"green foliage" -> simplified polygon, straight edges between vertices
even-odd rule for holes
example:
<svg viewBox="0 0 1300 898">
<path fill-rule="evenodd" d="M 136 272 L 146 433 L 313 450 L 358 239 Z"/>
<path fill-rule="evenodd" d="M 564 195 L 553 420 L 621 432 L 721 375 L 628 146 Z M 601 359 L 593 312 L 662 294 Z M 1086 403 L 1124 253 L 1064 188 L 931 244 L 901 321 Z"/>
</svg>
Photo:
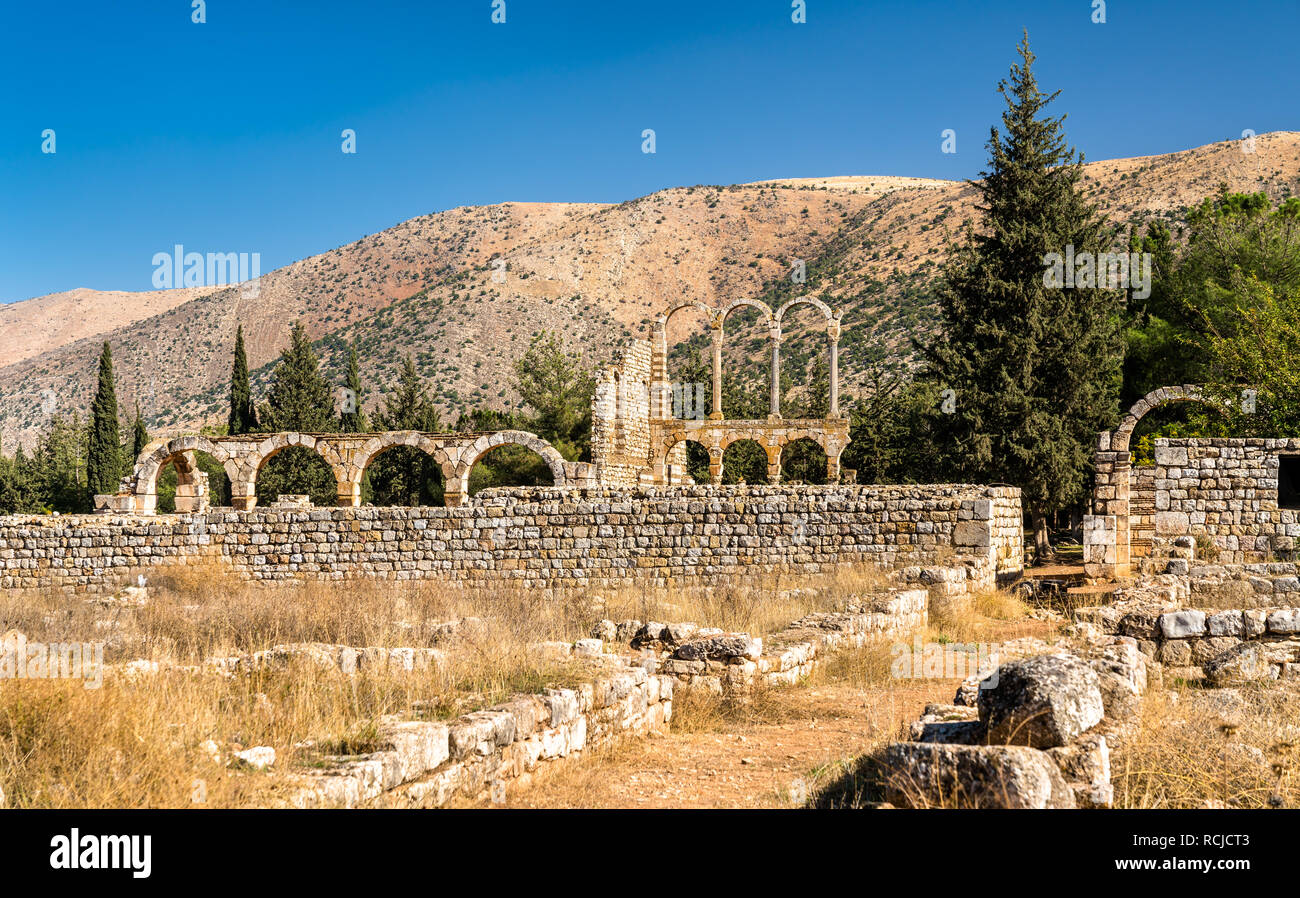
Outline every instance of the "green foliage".
<svg viewBox="0 0 1300 898">
<path fill-rule="evenodd" d="M 387 450 L 374 459 L 367 471 L 362 488 L 362 501 L 377 505 L 443 505 L 444 486 L 440 469 L 434 459 L 418 448 L 402 446 Z M 436 432 L 441 429 L 438 413 L 429 400 L 425 386 L 416 369 L 412 357 L 406 356 L 397 386 L 386 398 L 384 408 L 375 414 L 375 423 L 379 430 Z"/>
<path fill-rule="evenodd" d="M 242 326 L 241 324 L 237 329 L 230 389 L 230 405 L 227 430 L 228 434 L 235 435 L 257 432 L 258 424 L 256 411 L 252 396 Z"/>
<path fill-rule="evenodd" d="M 902 375 L 888 373 L 876 367 L 866 375 L 866 389 L 850 415 L 850 443 L 841 456 L 841 467 L 855 471 L 858 483 L 905 483 L 932 482 L 937 479 L 935 457 L 937 417 L 942 405 L 941 389 L 937 384 L 926 381 L 906 381 Z"/>
<path fill-rule="evenodd" d="M 132 443 L 129 458 L 124 460 L 123 469 L 125 473 L 129 473 L 134 466 L 135 461 L 139 458 L 149 441 L 149 437 L 138 400 L 136 401 L 135 416 L 132 429 Z"/>
<path fill-rule="evenodd" d="M 1154 255 L 1154 285 L 1148 303 L 1130 300 L 1127 356 L 1124 373 L 1124 402 L 1131 403 L 1160 385 L 1187 383 L 1207 384 L 1218 400 L 1214 407 L 1183 406 L 1175 412 L 1159 409 L 1142 421 L 1136 444 L 1137 459 L 1144 458 L 1142 446 L 1156 436 L 1290 435 L 1300 433 L 1300 411 L 1296 407 L 1295 313 L 1300 284 L 1300 199 L 1290 197 L 1273 207 L 1265 194 L 1233 194 L 1224 186 L 1189 212 L 1186 245 L 1175 247 L 1166 227 L 1158 222 L 1149 226 L 1141 247 Z M 1242 389 L 1257 390 L 1255 414 L 1243 412 Z"/>
<path fill-rule="evenodd" d="M 34 514 L 43 511 L 39 489 L 40 481 L 39 472 L 34 464 L 28 459 L 21 446 L 17 448 L 14 459 L 9 459 L 0 454 L 0 514 Z"/>
<path fill-rule="evenodd" d="M 331 390 L 319 371 L 318 359 L 301 323 L 297 321 L 292 328 L 289 346 L 283 351 L 260 416 L 264 428 L 271 432 L 293 431 L 305 433 L 325 433 L 334 431 L 337 422 Z M 337 505 L 337 485 L 330 467 L 315 451 L 294 445 L 278 453 L 265 462 L 257 478 L 258 504 L 268 504 L 281 494 L 309 494 L 314 505 Z"/>
<path fill-rule="evenodd" d="M 118 490 L 123 466 L 111 350 L 108 343 L 104 341 L 99 360 L 98 386 L 92 405 L 86 459 L 87 487 L 87 502 L 92 501 L 95 494 L 115 494 Z"/>
<path fill-rule="evenodd" d="M 351 411 L 346 409 L 341 410 L 339 431 L 345 433 L 367 433 L 370 429 L 363 407 L 364 393 L 361 382 L 356 339 L 349 344 L 348 350 L 345 385 L 349 393 L 349 400 L 351 404 Z M 410 360 L 408 355 L 407 363 L 409 366 Z"/>
<path fill-rule="evenodd" d="M 980 194 L 984 228 L 978 233 L 972 229 L 946 265 L 939 295 L 945 335 L 928 350 L 926 381 L 956 393 L 952 414 L 939 414 L 934 425 L 945 468 L 957 479 L 986 483 L 1008 482 L 1022 487 L 1025 506 L 1041 522 L 1048 513 L 1077 503 L 1084 494 L 1095 433 L 1115 420 L 1121 355 L 1118 293 L 1095 288 L 1046 286 L 1044 272 L 1048 253 L 1106 251 L 1109 237 L 1097 212 L 1081 198 L 1080 163 L 1066 143 L 1059 118 L 1045 117 L 1042 110 L 1057 96 L 1042 94 L 1031 71 L 1034 57 L 1025 38 L 1020 47 L 1022 61 L 998 87 L 1008 106 L 1002 117 L 1005 136 L 994 127 L 988 144 L 991 160 L 983 180 L 973 185 Z"/>
<path fill-rule="evenodd" d="M 533 411 L 524 427 L 553 444 L 569 461 L 590 459 L 591 400 L 595 387 L 595 378 L 584 366 L 581 354 L 568 352 L 557 335 L 543 332 L 534 337 L 528 349 L 515 365 L 515 387 L 524 403 Z"/>
</svg>

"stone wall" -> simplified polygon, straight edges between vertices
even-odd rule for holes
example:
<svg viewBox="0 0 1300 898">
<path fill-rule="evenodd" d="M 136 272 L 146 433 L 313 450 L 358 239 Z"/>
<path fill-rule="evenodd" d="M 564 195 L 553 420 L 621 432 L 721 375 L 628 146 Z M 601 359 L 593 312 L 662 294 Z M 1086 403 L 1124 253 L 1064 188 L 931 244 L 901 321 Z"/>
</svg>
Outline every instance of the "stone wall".
<svg viewBox="0 0 1300 898">
<path fill-rule="evenodd" d="M 647 340 L 633 340 L 618 364 L 609 366 L 597 373 L 597 382 L 592 404 L 592 456 L 596 461 L 596 477 L 603 487 L 633 487 L 639 484 L 650 453 L 650 409 L 651 345 Z"/>
<path fill-rule="evenodd" d="M 1293 551 L 1300 532 L 1300 511 L 1278 508 L 1278 455 L 1300 453 L 1300 439 L 1158 439 L 1155 451 L 1155 538 L 1167 540 L 1184 534 L 1203 535 L 1218 548 L 1219 561 L 1239 563 L 1266 560 Z"/>
<path fill-rule="evenodd" d="M 969 568 L 962 577 L 981 586 L 1020 569 L 1019 491 L 966 485 L 888 486 L 832 486 L 708 486 L 643 488 L 634 490 L 527 488 L 483 491 L 462 507 L 273 509 L 154 517 L 113 515 L 0 517 L 0 588 L 107 589 L 150 567 L 216 558 L 247 578 L 268 581 L 370 577 L 385 579 L 438 578 L 465 585 L 488 585 L 509 581 L 533 588 L 641 584 L 658 587 L 688 580 L 723 584 L 768 578 L 777 573 L 822 573 L 844 563 L 871 563 L 888 569 L 915 568 L 922 579 L 927 568 L 961 557 Z"/>
<path fill-rule="evenodd" d="M 504 800 L 507 787 L 522 786 L 547 767 L 624 738 L 662 732 L 671 720 L 674 680 L 668 676 L 651 674 L 619 657 L 605 656 L 588 659 L 608 667 L 608 672 L 574 689 L 547 689 L 544 694 L 519 696 L 499 705 L 445 722 L 385 718 L 380 724 L 380 737 L 388 747 L 361 757 L 329 759 L 318 768 L 297 774 L 287 805 L 300 808 L 331 808 L 382 807 L 429 808 L 443 806 L 454 800 Z"/>
</svg>

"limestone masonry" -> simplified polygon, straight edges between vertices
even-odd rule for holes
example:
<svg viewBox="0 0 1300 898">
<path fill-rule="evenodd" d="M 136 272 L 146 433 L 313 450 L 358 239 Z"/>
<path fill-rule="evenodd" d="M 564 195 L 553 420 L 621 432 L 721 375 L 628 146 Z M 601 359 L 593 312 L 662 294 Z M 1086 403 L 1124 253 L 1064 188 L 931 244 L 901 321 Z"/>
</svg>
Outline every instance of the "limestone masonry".
<svg viewBox="0 0 1300 898">
<path fill-rule="evenodd" d="M 981 587 L 1021 570 L 1020 495 L 1016 488 L 960 485 L 892 486 L 752 486 L 736 485 L 616 489 L 516 488 L 484 491 L 457 508 L 418 507 L 216 510 L 201 514 L 149 515 L 36 516 L 0 518 L 0 589 L 55 587 L 81 590 L 110 588 L 151 567 L 218 558 L 243 577 L 265 581 L 366 578 L 396 579 L 437 578 L 476 586 L 508 581 L 538 587 L 627 584 L 664 585 L 689 578 L 696 582 L 726 583 L 783 572 L 802 573 L 828 571 L 838 564 L 867 562 L 894 569 L 911 568 L 914 577 L 946 590 L 945 577 L 963 574 Z"/>
</svg>

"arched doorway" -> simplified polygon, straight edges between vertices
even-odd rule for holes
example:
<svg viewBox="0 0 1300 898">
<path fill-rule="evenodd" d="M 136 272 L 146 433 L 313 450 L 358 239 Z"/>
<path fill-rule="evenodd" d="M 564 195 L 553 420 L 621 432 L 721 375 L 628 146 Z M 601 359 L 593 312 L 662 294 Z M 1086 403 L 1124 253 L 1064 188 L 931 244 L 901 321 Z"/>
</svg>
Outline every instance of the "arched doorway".
<svg viewBox="0 0 1300 898">
<path fill-rule="evenodd" d="M 437 459 L 422 447 L 398 443 L 382 448 L 369 457 L 362 470 L 360 486 L 360 503 L 378 506 L 440 506 L 445 504 L 445 481 L 442 468 Z"/>
<path fill-rule="evenodd" d="M 293 444 L 274 449 L 259 460 L 254 477 L 254 494 L 260 507 L 272 505 L 280 495 L 307 495 L 313 505 L 323 507 L 335 506 L 338 502 L 338 479 L 328 462 L 312 446 Z"/>
<path fill-rule="evenodd" d="M 731 442 L 724 448 L 722 459 L 722 483 L 727 484 L 767 484 L 769 464 L 767 450 L 756 440 L 742 437 Z"/>
<path fill-rule="evenodd" d="M 828 469 L 828 457 L 824 448 L 811 437 L 802 437 L 788 442 L 782 447 L 780 459 L 781 469 L 781 479 L 783 483 L 819 485 L 824 485 L 829 482 Z"/>
<path fill-rule="evenodd" d="M 196 512 L 211 507 L 227 507 L 231 505 L 231 483 L 223 465 L 210 454 L 199 449 L 176 453 L 165 460 L 159 468 L 155 485 L 156 511 L 163 514 Z"/>
</svg>

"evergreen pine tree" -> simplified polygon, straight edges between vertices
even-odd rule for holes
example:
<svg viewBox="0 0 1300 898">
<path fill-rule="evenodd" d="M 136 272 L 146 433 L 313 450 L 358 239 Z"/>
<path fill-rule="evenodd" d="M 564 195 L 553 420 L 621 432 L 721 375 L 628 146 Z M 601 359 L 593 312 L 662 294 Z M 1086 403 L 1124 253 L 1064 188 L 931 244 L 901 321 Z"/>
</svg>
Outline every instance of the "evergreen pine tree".
<svg viewBox="0 0 1300 898">
<path fill-rule="evenodd" d="M 338 423 L 330 387 L 320 373 L 318 358 L 301 323 L 295 323 L 291 331 L 290 344 L 283 352 L 274 373 L 260 419 L 264 428 L 274 432 L 322 433 L 335 431 Z M 264 504 L 283 493 L 308 494 L 316 505 L 335 505 L 337 498 L 337 485 L 328 464 L 313 450 L 295 445 L 280 452 L 266 462 L 257 477 L 258 501 Z"/>
<path fill-rule="evenodd" d="M 122 466 L 117 403 L 115 390 L 111 351 L 108 342 L 104 342 L 99 360 L 98 387 L 92 406 L 86 457 L 87 485 L 88 494 L 91 499 L 97 494 L 115 494 L 119 488 Z"/>
<path fill-rule="evenodd" d="M 133 467 L 135 460 L 139 458 L 149 441 L 149 437 L 138 400 L 136 405 L 132 436 L 132 446 L 131 459 L 126 467 Z"/>
<path fill-rule="evenodd" d="M 347 433 L 360 433 L 369 431 L 369 424 L 362 406 L 364 396 L 360 378 L 357 348 L 355 340 L 349 346 L 345 387 L 348 392 L 348 400 L 352 410 L 350 412 L 345 406 L 340 415 L 340 431 Z"/>
<path fill-rule="evenodd" d="M 443 490 L 441 473 L 437 464 L 428 454 L 414 447 L 396 447 L 377 456 L 368 471 L 368 483 L 363 484 L 363 494 L 377 505 L 441 505 Z M 428 398 L 426 388 L 409 354 L 404 360 L 397 387 L 386 397 L 384 408 L 376 413 L 376 425 L 383 430 L 410 430 L 434 432 L 440 429 L 439 414 Z"/>
<path fill-rule="evenodd" d="M 1057 94 L 1044 95 L 1031 71 L 1034 59 L 1026 35 L 1019 48 L 1022 60 L 997 87 L 1008 105 L 1002 116 L 1005 134 L 993 127 L 988 145 L 992 160 L 983 180 L 975 183 L 984 220 L 980 232 L 968 228 L 965 242 L 945 268 L 939 294 L 944 336 L 928 352 L 928 378 L 951 393 L 950 413 L 939 415 L 936 425 L 951 475 L 973 482 L 1009 482 L 1022 488 L 1024 503 L 1033 520 L 1039 559 L 1049 554 L 1047 515 L 1082 500 L 1096 432 L 1111 424 L 1115 415 L 1121 356 L 1119 322 L 1122 294 L 1089 286 L 1048 286 L 1049 255 L 1106 251 L 1110 236 L 1095 208 L 1085 202 L 1080 192 L 1081 160 L 1066 143 L 1061 119 L 1040 115 Z"/>
<path fill-rule="evenodd" d="M 227 432 L 232 435 L 256 432 L 258 428 L 257 414 L 252 398 L 242 324 L 237 329 L 232 369 L 230 393 L 230 407 Z"/>
</svg>

